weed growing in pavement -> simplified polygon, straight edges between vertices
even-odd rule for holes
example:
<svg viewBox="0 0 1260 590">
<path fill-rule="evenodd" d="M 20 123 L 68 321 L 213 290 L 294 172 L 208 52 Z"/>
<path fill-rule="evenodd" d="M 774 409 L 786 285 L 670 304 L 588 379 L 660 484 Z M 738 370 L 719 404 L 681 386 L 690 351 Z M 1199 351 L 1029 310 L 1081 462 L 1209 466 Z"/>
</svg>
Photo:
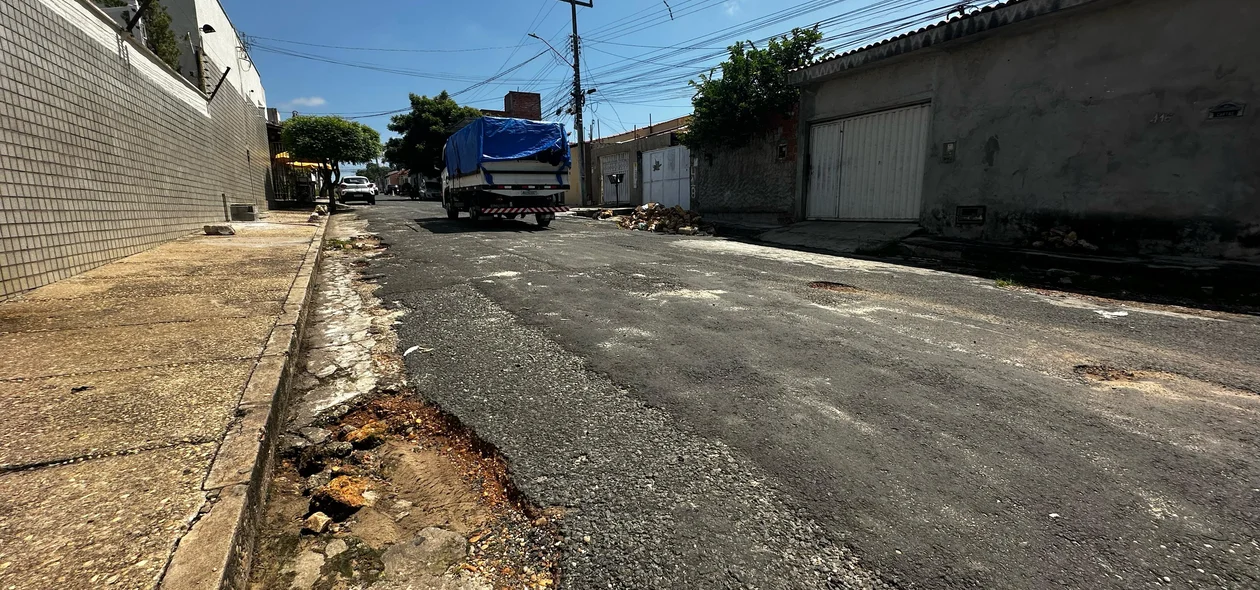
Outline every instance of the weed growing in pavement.
<svg viewBox="0 0 1260 590">
<path fill-rule="evenodd" d="M 1013 279 L 1003 277 L 996 279 L 995 283 L 997 287 L 1002 288 L 1008 289 L 1013 288 L 1017 288 L 1022 286 L 1021 284 Z"/>
</svg>

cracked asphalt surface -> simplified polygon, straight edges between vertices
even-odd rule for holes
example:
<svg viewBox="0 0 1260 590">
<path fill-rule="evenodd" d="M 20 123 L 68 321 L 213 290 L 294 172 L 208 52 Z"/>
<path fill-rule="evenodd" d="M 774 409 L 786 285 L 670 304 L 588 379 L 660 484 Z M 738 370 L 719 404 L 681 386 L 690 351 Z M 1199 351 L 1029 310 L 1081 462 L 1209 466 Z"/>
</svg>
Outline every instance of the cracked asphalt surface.
<svg viewBox="0 0 1260 590">
<path fill-rule="evenodd" d="M 1042 588 L 1260 588 L 1260 421 L 1260 317 L 1152 306 L 996 286 L 990 280 L 881 262 L 805 253 L 713 238 L 657 235 L 620 230 L 610 223 L 563 216 L 544 231 L 527 222 L 449 222 L 437 203 L 381 200 L 358 211 L 391 248 L 367 270 L 382 284 L 377 296 L 407 311 L 399 326 L 400 348 L 423 347 L 406 358 L 408 371 L 424 396 L 453 414 L 506 455 L 521 491 L 539 507 L 564 507 L 567 548 L 561 583 L 567 588 Z M 809 288 L 814 280 L 854 286 L 852 293 Z"/>
</svg>

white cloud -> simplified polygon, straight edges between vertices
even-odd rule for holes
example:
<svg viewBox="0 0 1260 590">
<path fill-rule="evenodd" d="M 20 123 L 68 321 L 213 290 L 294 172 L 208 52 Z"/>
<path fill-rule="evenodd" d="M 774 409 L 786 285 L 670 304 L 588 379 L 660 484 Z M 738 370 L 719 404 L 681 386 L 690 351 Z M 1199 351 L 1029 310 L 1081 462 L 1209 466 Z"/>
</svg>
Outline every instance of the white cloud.
<svg viewBox="0 0 1260 590">
<path fill-rule="evenodd" d="M 728 16 L 733 16 L 740 11 L 740 0 L 727 0 L 723 5 L 723 9 Z"/>
<path fill-rule="evenodd" d="M 312 96 L 310 97 L 299 97 L 291 100 L 284 104 L 289 108 L 296 107 L 315 107 L 324 105 L 327 101 L 323 98 L 318 96 Z"/>
</svg>

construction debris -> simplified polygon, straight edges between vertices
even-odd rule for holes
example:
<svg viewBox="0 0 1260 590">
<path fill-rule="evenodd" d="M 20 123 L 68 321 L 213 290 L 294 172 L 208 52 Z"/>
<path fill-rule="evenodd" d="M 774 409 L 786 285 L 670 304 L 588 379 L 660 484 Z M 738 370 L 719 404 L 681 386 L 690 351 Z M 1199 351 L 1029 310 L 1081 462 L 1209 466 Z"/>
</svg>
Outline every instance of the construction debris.
<svg viewBox="0 0 1260 590">
<path fill-rule="evenodd" d="M 1099 247 L 1081 238 L 1068 226 L 1058 226 L 1041 233 L 1041 239 L 1034 241 L 1031 245 L 1036 248 L 1075 249 L 1082 249 L 1092 251 L 1096 251 Z"/>
<path fill-rule="evenodd" d="M 695 212 L 686 210 L 680 206 L 666 207 L 658 203 L 648 203 L 635 208 L 632 216 L 622 216 L 617 221 L 620 228 L 673 234 L 696 235 L 706 232 L 700 228 L 701 216 Z M 602 211 L 601 218 L 605 218 Z"/>
<path fill-rule="evenodd" d="M 311 492 L 310 507 L 312 512 L 321 512 L 335 520 L 343 520 L 367 504 L 364 494 L 370 484 L 369 480 L 363 477 L 342 475 L 334 478 L 327 484 Z"/>
<path fill-rule="evenodd" d="M 322 512 L 314 512 L 303 521 L 303 531 L 307 531 L 316 534 L 321 534 L 327 530 L 333 519 Z"/>
<path fill-rule="evenodd" d="M 202 228 L 205 235 L 235 235 L 236 233 L 232 226 L 224 224 L 214 224 L 210 225 L 206 225 Z"/>
</svg>

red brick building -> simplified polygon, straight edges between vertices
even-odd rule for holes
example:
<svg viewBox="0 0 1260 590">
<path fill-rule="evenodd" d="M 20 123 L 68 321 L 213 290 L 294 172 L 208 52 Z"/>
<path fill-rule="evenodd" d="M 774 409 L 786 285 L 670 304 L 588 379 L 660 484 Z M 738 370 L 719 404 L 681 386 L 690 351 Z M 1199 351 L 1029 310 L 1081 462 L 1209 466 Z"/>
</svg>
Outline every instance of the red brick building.
<svg viewBox="0 0 1260 590">
<path fill-rule="evenodd" d="M 482 113 L 489 116 L 519 118 L 533 120 L 542 120 L 541 107 L 541 95 L 537 93 L 511 91 L 504 97 L 504 109 L 500 111 L 486 109 L 482 109 Z"/>
</svg>

